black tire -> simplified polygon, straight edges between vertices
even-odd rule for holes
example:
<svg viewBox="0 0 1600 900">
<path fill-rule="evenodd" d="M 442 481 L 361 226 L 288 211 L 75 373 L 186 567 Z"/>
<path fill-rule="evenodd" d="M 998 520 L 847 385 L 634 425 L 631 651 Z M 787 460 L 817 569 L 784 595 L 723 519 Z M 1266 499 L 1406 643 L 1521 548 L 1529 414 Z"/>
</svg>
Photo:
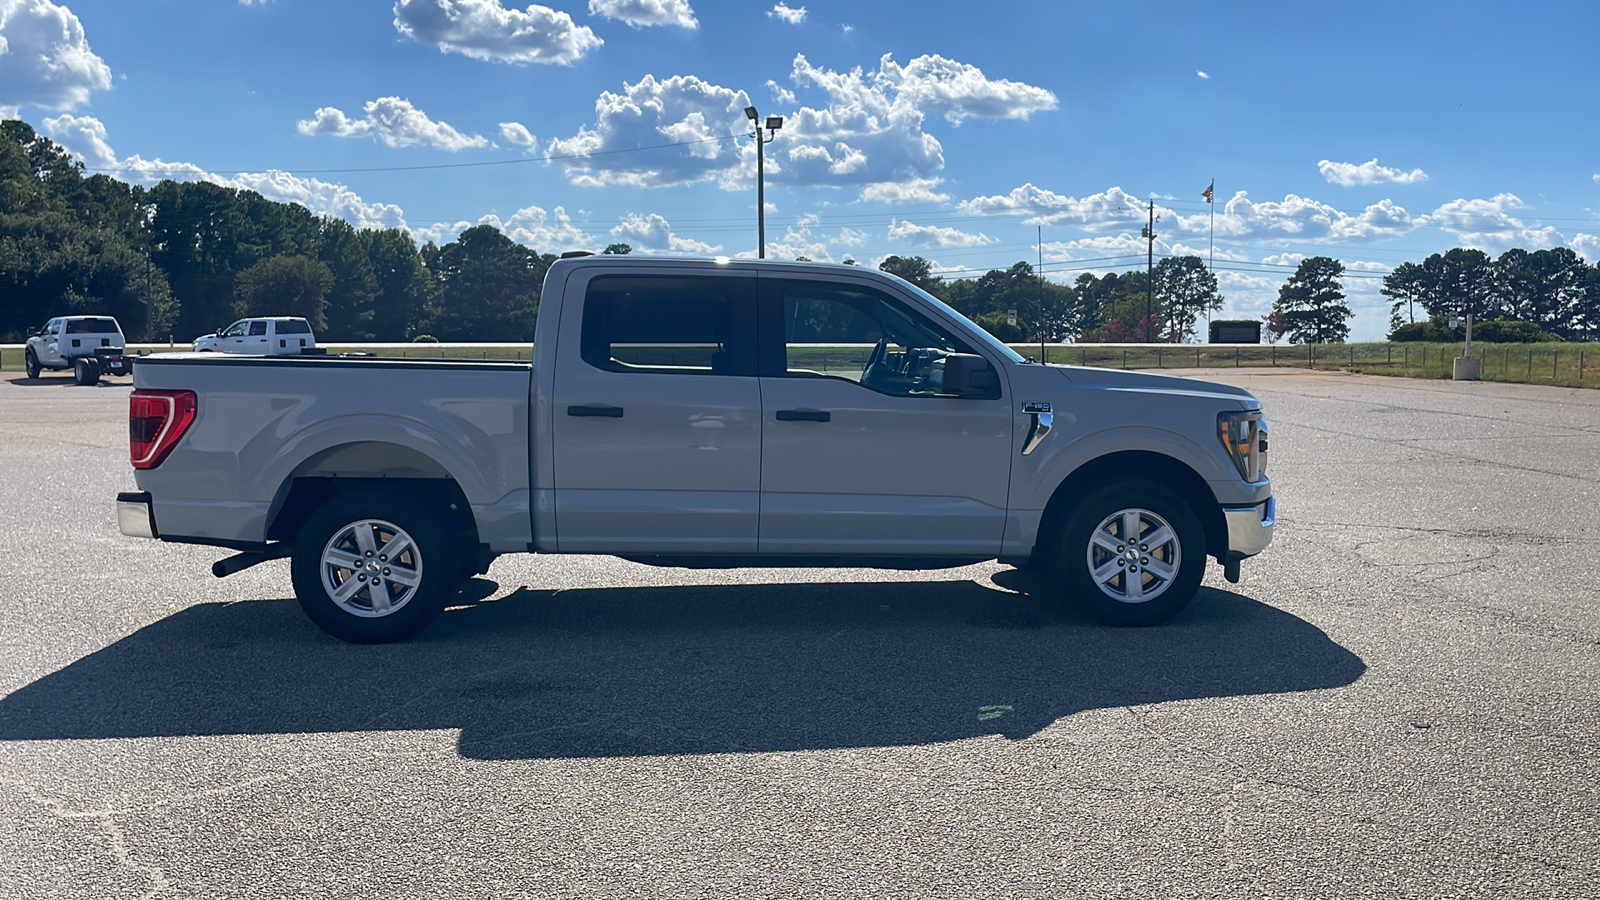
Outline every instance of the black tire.
<svg viewBox="0 0 1600 900">
<path fill-rule="evenodd" d="M 101 376 L 100 368 L 97 360 L 91 358 L 81 357 L 74 362 L 74 377 L 77 385 L 84 386 L 97 384 Z"/>
<path fill-rule="evenodd" d="M 1121 626 L 1146 626 L 1165 621 L 1186 606 L 1198 591 L 1206 563 L 1204 528 L 1187 502 L 1172 490 L 1151 482 L 1121 482 L 1095 490 L 1078 503 L 1059 534 L 1053 558 L 1057 576 L 1061 579 L 1064 599 L 1103 623 Z M 1128 521 L 1136 523 L 1141 535 L 1161 538 L 1160 525 L 1169 527 L 1170 540 L 1160 540 L 1153 546 L 1118 542 Z M 1091 543 L 1098 533 L 1107 546 L 1097 545 L 1091 557 Z M 1096 562 L 1100 571 L 1110 575 L 1103 583 L 1095 578 Z M 1176 566 L 1161 565 L 1176 560 Z"/>
<path fill-rule="evenodd" d="M 30 380 L 39 378 L 42 372 L 42 366 L 31 347 L 25 351 L 25 365 L 27 376 Z"/>
<path fill-rule="evenodd" d="M 312 513 L 296 535 L 291 565 L 292 580 L 299 603 L 309 618 L 328 634 L 350 643 L 386 643 L 408 639 L 429 625 L 444 608 L 459 582 L 460 563 L 441 512 L 412 497 L 373 490 L 361 490 L 335 496 Z M 364 580 L 370 573 L 324 561 L 324 553 L 366 556 L 374 583 L 382 582 L 377 592 Z M 410 539 L 393 560 L 379 559 L 378 552 L 396 533 Z M 332 591 L 353 579 L 361 585 L 341 601 Z M 361 522 L 372 526 L 372 548 L 360 548 Z M 419 572 L 412 591 L 398 579 Z M 392 611 L 382 612 L 382 604 L 393 600 Z"/>
</svg>

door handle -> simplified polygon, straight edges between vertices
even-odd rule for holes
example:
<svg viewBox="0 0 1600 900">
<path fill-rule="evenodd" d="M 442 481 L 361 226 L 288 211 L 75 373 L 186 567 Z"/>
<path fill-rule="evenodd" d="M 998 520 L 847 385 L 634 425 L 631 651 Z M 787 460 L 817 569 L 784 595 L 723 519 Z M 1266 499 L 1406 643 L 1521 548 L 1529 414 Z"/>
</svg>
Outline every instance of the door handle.
<svg viewBox="0 0 1600 900">
<path fill-rule="evenodd" d="M 775 413 L 777 421 L 806 421 L 827 422 L 831 420 L 831 413 L 827 411 L 813 410 L 780 410 Z"/>
<path fill-rule="evenodd" d="M 567 412 L 569 416 L 580 417 L 598 417 L 621 418 L 624 414 L 624 408 L 615 406 L 592 406 L 568 405 Z"/>
</svg>

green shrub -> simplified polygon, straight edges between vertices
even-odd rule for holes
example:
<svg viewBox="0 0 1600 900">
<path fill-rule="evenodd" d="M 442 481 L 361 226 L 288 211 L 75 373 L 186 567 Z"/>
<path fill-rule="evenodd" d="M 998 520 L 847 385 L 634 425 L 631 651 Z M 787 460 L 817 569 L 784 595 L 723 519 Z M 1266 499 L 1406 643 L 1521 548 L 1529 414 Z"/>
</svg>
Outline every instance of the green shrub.
<svg viewBox="0 0 1600 900">
<path fill-rule="evenodd" d="M 1561 341 L 1560 337 L 1543 331 L 1533 323 L 1508 320 L 1494 320 L 1480 323 L 1474 323 L 1473 334 L 1474 339 L 1490 343 L 1531 343 Z"/>
<path fill-rule="evenodd" d="M 413 342 L 418 343 L 439 343 L 439 340 L 435 337 L 429 334 L 419 334 L 413 338 Z"/>
</svg>

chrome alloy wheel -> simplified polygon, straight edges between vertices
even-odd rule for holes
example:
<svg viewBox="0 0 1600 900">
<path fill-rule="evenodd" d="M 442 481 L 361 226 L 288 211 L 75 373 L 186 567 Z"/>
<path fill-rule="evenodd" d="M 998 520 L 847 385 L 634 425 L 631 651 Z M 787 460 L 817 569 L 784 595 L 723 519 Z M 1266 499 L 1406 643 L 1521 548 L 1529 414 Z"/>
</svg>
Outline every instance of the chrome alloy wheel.
<svg viewBox="0 0 1600 900">
<path fill-rule="evenodd" d="M 1087 560 L 1091 579 L 1103 594 L 1119 602 L 1133 604 L 1148 602 L 1162 595 L 1173 583 L 1181 566 L 1181 548 L 1175 529 L 1161 516 L 1147 509 L 1133 508 L 1118 511 L 1106 517 L 1092 532 L 1087 550 Z"/>
<path fill-rule="evenodd" d="M 423 561 L 417 545 L 410 535 L 392 523 L 377 519 L 363 519 L 339 529 L 326 545 L 321 556 L 322 584 L 330 599 L 345 612 L 362 618 L 380 618 L 398 611 L 416 596 L 423 574 Z"/>
</svg>

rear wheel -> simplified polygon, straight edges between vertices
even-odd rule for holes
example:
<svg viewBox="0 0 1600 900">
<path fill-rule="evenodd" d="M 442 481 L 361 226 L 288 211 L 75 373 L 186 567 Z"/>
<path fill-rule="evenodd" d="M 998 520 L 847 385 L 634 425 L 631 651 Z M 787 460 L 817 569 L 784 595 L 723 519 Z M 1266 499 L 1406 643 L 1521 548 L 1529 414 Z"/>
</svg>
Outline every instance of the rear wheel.
<svg viewBox="0 0 1600 900">
<path fill-rule="evenodd" d="M 1169 489 L 1151 482 L 1125 482 L 1102 487 L 1081 501 L 1061 532 L 1054 563 L 1068 599 L 1096 619 L 1114 625 L 1151 625 L 1166 620 L 1183 608 L 1197 593 L 1205 567 L 1206 551 L 1203 528 L 1187 501 Z"/>
<path fill-rule="evenodd" d="M 74 376 L 76 384 L 83 386 L 96 384 L 100 380 L 101 372 L 98 361 L 92 358 L 80 357 L 74 363 Z"/>
<path fill-rule="evenodd" d="M 404 640 L 424 629 L 442 611 L 458 582 L 459 562 L 440 513 L 408 497 L 362 490 L 336 496 L 310 515 L 296 537 L 291 569 L 297 599 L 308 617 L 328 634 L 351 643 L 380 643 Z"/>
<path fill-rule="evenodd" d="M 29 379 L 38 379 L 42 372 L 42 367 L 37 357 L 32 348 L 28 348 L 25 352 L 25 366 L 27 375 Z"/>
</svg>

